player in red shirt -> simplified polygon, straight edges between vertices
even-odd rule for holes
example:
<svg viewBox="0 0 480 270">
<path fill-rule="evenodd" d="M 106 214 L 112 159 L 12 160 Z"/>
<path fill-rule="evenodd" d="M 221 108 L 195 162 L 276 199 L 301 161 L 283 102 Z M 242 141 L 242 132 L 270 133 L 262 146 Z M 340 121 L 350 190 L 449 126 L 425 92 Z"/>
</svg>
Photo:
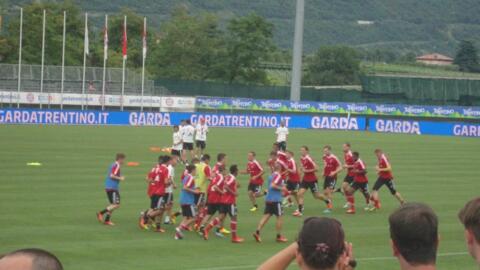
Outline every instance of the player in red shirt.
<svg viewBox="0 0 480 270">
<path fill-rule="evenodd" d="M 378 192 L 383 185 L 386 185 L 390 191 L 392 195 L 396 197 L 398 201 L 403 205 L 405 201 L 399 192 L 396 190 L 393 179 L 392 168 L 388 159 L 381 149 L 376 149 L 374 152 L 377 157 L 378 161 L 376 168 L 378 174 L 378 178 L 374 185 L 371 196 L 371 200 L 374 202 L 374 206 L 369 210 L 373 211 L 380 208 L 381 206 L 379 198 Z"/>
<path fill-rule="evenodd" d="M 274 143 L 273 146 L 273 152 L 275 152 L 277 156 L 276 157 L 276 163 L 280 164 L 281 168 L 281 174 L 282 180 L 286 181 L 287 180 L 288 172 L 288 158 L 286 152 L 280 149 L 280 147 L 278 143 Z"/>
<path fill-rule="evenodd" d="M 304 207 L 304 195 L 307 190 L 311 190 L 313 195 L 316 199 L 324 201 L 327 205 L 327 209 L 331 207 L 331 201 L 321 194 L 318 188 L 318 179 L 316 173 L 318 171 L 318 167 L 314 160 L 310 157 L 309 152 L 309 148 L 306 146 L 302 146 L 300 150 L 301 156 L 301 162 L 302 166 L 301 171 L 303 172 L 303 176 L 302 180 L 300 184 L 300 189 L 298 193 L 298 209 L 292 215 L 299 217 L 303 215 Z"/>
<path fill-rule="evenodd" d="M 286 184 L 286 188 L 288 192 L 287 196 L 284 201 L 284 206 L 289 207 L 293 206 L 292 197 L 294 198 L 297 205 L 298 205 L 298 191 L 300 187 L 300 174 L 294 158 L 294 154 L 291 150 L 286 152 L 288 158 L 287 165 L 287 170 L 288 174 Z"/>
<path fill-rule="evenodd" d="M 264 179 L 263 180 L 264 169 L 256 159 L 256 153 L 253 151 L 249 152 L 247 157 L 248 161 L 246 170 L 241 172 L 241 174 L 249 174 L 250 178 L 248 188 L 248 195 L 251 202 L 253 206 L 249 211 L 253 212 L 257 211 L 258 207 L 256 200 L 256 198 L 262 197 L 264 194 L 262 190 Z"/>
<path fill-rule="evenodd" d="M 151 170 L 146 179 L 149 184 L 147 193 L 150 198 L 150 209 L 142 213 L 139 220 L 139 227 L 146 230 L 150 227 L 147 226 L 152 222 L 155 222 L 156 226 L 156 232 L 166 232 L 161 227 L 161 222 L 165 209 L 165 205 L 164 198 L 166 186 L 169 180 L 169 173 L 167 165 L 170 161 L 170 156 L 159 156 L 159 163 Z"/>
<path fill-rule="evenodd" d="M 269 158 L 266 163 L 270 169 L 271 173 L 273 173 L 275 168 L 274 169 L 277 157 L 277 153 L 275 151 L 271 151 L 269 157 Z"/>
<path fill-rule="evenodd" d="M 232 237 L 231 239 L 232 243 L 240 243 L 245 242 L 243 238 L 238 237 L 237 232 L 237 213 L 236 198 L 238 195 L 238 191 L 239 185 L 235 178 L 238 174 L 238 166 L 233 164 L 230 168 L 230 174 L 225 177 L 224 193 L 221 199 L 220 213 L 219 217 L 215 218 L 204 230 L 204 239 L 208 241 L 208 235 L 210 230 L 215 227 L 224 222 L 227 215 L 229 215 L 231 220 L 230 224 Z"/>
<path fill-rule="evenodd" d="M 328 145 L 323 148 L 324 154 L 323 158 L 324 168 L 323 172 L 324 180 L 324 185 L 323 185 L 325 197 L 332 201 L 332 195 L 335 189 L 338 173 L 343 169 L 340 160 L 331 152 L 332 148 Z M 330 213 L 333 207 L 329 207 L 323 212 Z"/>
<path fill-rule="evenodd" d="M 202 221 L 200 225 L 199 232 L 203 237 L 204 231 L 206 226 L 211 220 L 218 211 L 219 213 L 222 200 L 222 196 L 224 195 L 225 191 L 224 192 L 225 179 L 226 173 L 225 166 L 218 166 L 216 173 L 214 177 L 210 183 L 208 187 L 207 194 L 207 214 Z M 216 235 L 220 237 L 223 237 L 221 230 L 221 228 L 217 228 Z"/>
<path fill-rule="evenodd" d="M 211 175 L 212 179 L 219 173 L 219 170 L 222 166 L 224 170 L 226 168 L 227 160 L 227 155 L 224 153 L 219 153 L 217 156 L 217 162 L 214 166 L 211 171 Z"/>
<path fill-rule="evenodd" d="M 351 172 L 354 174 L 353 181 L 350 186 L 345 189 L 346 195 L 349 205 L 349 209 L 347 210 L 347 214 L 355 214 L 356 210 L 355 209 L 355 205 L 354 194 L 359 188 L 364 195 L 368 197 L 370 196 L 368 188 L 368 180 L 366 166 L 364 162 L 360 158 L 360 154 L 357 152 L 352 152 L 352 156 L 354 163 Z M 371 208 L 368 205 L 370 201 L 367 201 L 367 207 L 364 209 L 367 210 Z"/>
</svg>

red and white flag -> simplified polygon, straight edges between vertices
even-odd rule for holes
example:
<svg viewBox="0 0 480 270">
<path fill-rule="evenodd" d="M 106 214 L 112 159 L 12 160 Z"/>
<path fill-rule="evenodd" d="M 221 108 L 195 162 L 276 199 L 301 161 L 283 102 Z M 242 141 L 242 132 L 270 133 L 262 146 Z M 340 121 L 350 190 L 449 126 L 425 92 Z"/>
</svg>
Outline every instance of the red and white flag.
<svg viewBox="0 0 480 270">
<path fill-rule="evenodd" d="M 123 32 L 122 45 L 122 51 L 123 59 L 127 60 L 127 18 L 125 15 L 124 22 Z"/>
<path fill-rule="evenodd" d="M 147 52 L 147 27 L 146 16 L 144 19 L 144 25 L 142 35 L 142 54 L 144 59 L 146 58 Z"/>
</svg>

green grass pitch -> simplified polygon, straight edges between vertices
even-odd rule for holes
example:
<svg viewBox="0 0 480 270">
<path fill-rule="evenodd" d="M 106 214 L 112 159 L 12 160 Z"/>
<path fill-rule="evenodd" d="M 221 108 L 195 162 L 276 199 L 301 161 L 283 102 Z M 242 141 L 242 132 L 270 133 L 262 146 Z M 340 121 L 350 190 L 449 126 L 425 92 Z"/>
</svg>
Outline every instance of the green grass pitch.
<svg viewBox="0 0 480 270">
<path fill-rule="evenodd" d="M 262 213 L 250 213 L 246 192 L 247 180 L 246 176 L 238 177 L 242 185 L 239 200 L 239 234 L 247 239 L 244 244 L 235 245 L 224 239 L 212 238 L 207 242 L 192 233 L 187 233 L 185 241 L 173 240 L 173 227 L 167 226 L 165 235 L 137 229 L 137 218 L 140 211 L 148 206 L 144 176 L 154 163 L 158 154 L 149 152 L 149 146 L 168 146 L 171 142 L 171 132 L 169 128 L 112 127 L 0 126 L 0 253 L 27 247 L 41 247 L 52 251 L 59 256 L 68 270 L 119 269 L 252 269 L 285 246 L 274 242 L 274 222 L 269 223 L 263 231 L 264 244 L 256 244 L 251 236 Z M 384 148 L 392 163 L 398 189 L 408 201 L 421 201 L 432 205 L 439 217 L 441 235 L 439 269 L 476 269 L 465 248 L 462 228 L 456 217 L 458 211 L 468 199 L 478 195 L 480 185 L 478 175 L 480 141 L 476 139 L 363 133 L 359 132 L 292 130 L 288 147 L 297 151 L 302 144 L 310 145 L 313 158 L 320 161 L 322 145 L 331 144 L 337 156 L 341 157 L 341 144 L 347 140 L 359 151 L 370 170 L 370 180 L 373 185 L 375 159 L 372 151 L 377 147 Z M 380 193 L 384 208 L 376 213 L 359 212 L 354 216 L 347 216 L 342 209 L 345 200 L 336 194 L 334 217 L 343 223 L 349 241 L 354 242 L 354 252 L 359 261 L 359 269 L 399 269 L 391 255 L 387 219 L 388 215 L 398 204 L 385 188 Z M 260 161 L 265 162 L 274 136 L 273 130 L 225 129 L 212 128 L 209 136 L 208 153 L 215 155 L 220 151 L 228 153 L 230 162 L 245 167 L 247 150 L 256 150 Z M 129 161 L 139 161 L 140 167 L 123 167 L 123 173 L 127 179 L 121 186 L 122 206 L 113 216 L 116 227 L 105 227 L 96 221 L 95 212 L 105 206 L 107 201 L 103 188 L 104 177 L 115 152 L 126 152 Z M 293 241 L 302 221 L 291 216 L 292 209 L 288 209 L 284 227 L 286 236 Z M 321 215 L 325 205 L 306 196 L 306 216 Z M 26 162 L 37 161 L 43 163 L 42 167 L 27 167 Z M 357 202 L 363 202 L 361 195 L 357 194 Z"/>
</svg>

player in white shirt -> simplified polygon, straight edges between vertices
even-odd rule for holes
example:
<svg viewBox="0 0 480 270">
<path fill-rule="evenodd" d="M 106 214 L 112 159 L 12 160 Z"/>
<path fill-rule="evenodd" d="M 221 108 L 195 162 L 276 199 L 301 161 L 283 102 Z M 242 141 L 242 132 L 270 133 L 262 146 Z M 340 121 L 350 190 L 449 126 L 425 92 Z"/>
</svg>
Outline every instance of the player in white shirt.
<svg viewBox="0 0 480 270">
<path fill-rule="evenodd" d="M 280 125 L 276 130 L 275 134 L 277 135 L 277 139 L 276 141 L 278 145 L 280 150 L 285 151 L 286 151 L 287 147 L 287 140 L 289 132 L 288 128 L 286 126 L 285 120 L 280 121 Z"/>
<path fill-rule="evenodd" d="M 181 157 L 183 148 L 183 137 L 181 133 L 180 128 L 179 126 L 174 126 L 173 129 L 174 130 L 173 137 L 173 142 L 172 146 L 171 155 L 177 157 Z"/>
<path fill-rule="evenodd" d="M 182 158 L 183 162 L 187 163 L 187 152 L 191 153 L 190 154 L 189 160 L 193 159 L 194 155 L 194 139 L 195 129 L 192 125 L 190 120 L 185 120 L 185 125 L 182 129 L 183 150 L 182 154 Z"/>
<path fill-rule="evenodd" d="M 204 151 L 206 147 L 207 135 L 209 131 L 208 127 L 205 122 L 205 119 L 201 118 L 195 129 L 196 150 L 196 157 L 201 158 L 203 155 Z"/>
<path fill-rule="evenodd" d="M 168 184 L 165 190 L 165 194 L 163 199 L 165 204 L 167 216 L 166 214 L 164 222 L 166 224 L 171 224 L 169 223 L 175 224 L 175 221 L 177 214 L 172 213 L 173 203 L 174 199 L 173 194 L 175 188 L 176 190 L 175 177 L 175 166 L 177 165 L 177 161 L 178 157 L 173 155 L 167 167 L 168 169 Z"/>
</svg>

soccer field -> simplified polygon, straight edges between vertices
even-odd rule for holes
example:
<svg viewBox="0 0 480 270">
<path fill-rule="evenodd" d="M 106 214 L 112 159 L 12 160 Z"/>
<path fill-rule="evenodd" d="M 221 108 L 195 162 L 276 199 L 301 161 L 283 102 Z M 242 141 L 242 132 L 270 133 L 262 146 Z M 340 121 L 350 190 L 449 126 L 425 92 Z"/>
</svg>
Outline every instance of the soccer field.
<svg viewBox="0 0 480 270">
<path fill-rule="evenodd" d="M 169 146 L 171 142 L 171 128 L 57 126 L 0 126 L 0 169 L 0 253 L 27 247 L 39 247 L 47 249 L 58 255 L 68 270 L 119 269 L 252 269 L 287 245 L 275 243 L 274 221 L 268 224 L 262 233 L 264 242 L 258 245 L 251 236 L 264 210 L 252 214 L 248 210 L 250 206 L 246 193 L 247 176 L 238 177 L 242 185 L 239 200 L 239 234 L 247 239 L 244 244 L 236 245 L 212 235 L 208 243 L 193 233 L 187 233 L 184 241 L 174 241 L 172 226 L 166 226 L 167 232 L 162 234 L 139 230 L 137 226 L 138 213 L 149 205 L 144 178 L 159 154 L 148 151 L 150 146 Z M 378 147 L 384 149 L 391 161 L 398 189 L 408 201 L 419 201 L 429 203 L 439 215 L 441 239 L 438 264 L 440 269 L 476 269 L 473 260 L 467 255 L 463 237 L 463 230 L 456 217 L 458 211 L 469 198 L 479 195 L 480 186 L 478 174 L 480 143 L 479 139 L 399 135 L 335 131 L 292 130 L 289 140 L 289 148 L 295 150 L 297 159 L 300 145 L 308 145 L 314 158 L 320 162 L 322 145 L 330 144 L 337 156 L 342 157 L 341 144 L 347 141 L 351 142 L 354 150 L 358 150 L 370 171 L 370 183 L 375 182 L 374 169 L 376 161 L 372 151 Z M 387 216 L 398 204 L 386 188 L 381 190 L 382 210 L 374 213 L 359 211 L 353 216 L 347 216 L 342 208 L 345 199 L 335 194 L 335 209 L 332 215 L 343 223 L 348 240 L 353 242 L 355 255 L 359 262 L 359 269 L 399 269 L 390 249 Z M 211 129 L 207 152 L 214 156 L 220 151 L 229 154 L 229 163 L 245 168 L 247 151 L 256 150 L 259 160 L 264 164 L 274 138 L 273 130 L 245 129 Z M 107 227 L 99 224 L 94 213 L 104 207 L 107 202 L 103 186 L 107 169 L 116 152 L 126 152 L 128 161 L 139 161 L 140 167 L 124 167 L 122 171 L 127 180 L 121 185 L 122 207 L 112 215 L 116 227 Z M 285 235 L 293 241 L 303 220 L 290 216 L 294 209 L 287 209 L 285 220 Z M 322 215 L 324 204 L 314 200 L 307 194 L 305 216 Z M 42 162 L 42 167 L 27 167 L 26 162 Z M 357 202 L 363 207 L 362 195 L 356 193 Z M 178 166 L 177 176 L 182 168 Z"/>
</svg>

